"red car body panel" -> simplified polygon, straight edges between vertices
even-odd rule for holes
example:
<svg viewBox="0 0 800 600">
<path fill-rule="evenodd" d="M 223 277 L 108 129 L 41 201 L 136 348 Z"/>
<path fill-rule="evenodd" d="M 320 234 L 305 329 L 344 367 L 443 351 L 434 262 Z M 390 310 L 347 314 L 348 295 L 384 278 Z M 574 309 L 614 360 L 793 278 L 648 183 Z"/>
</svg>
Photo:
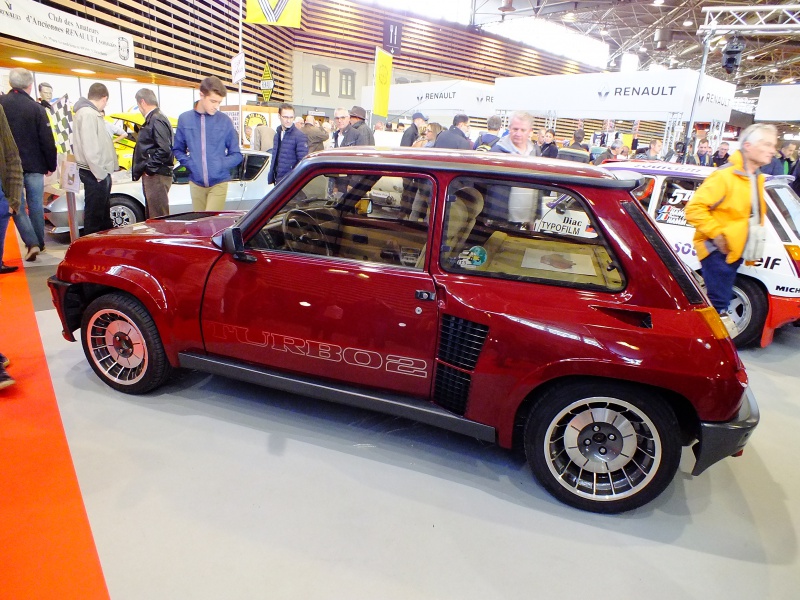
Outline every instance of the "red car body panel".
<svg viewBox="0 0 800 600">
<path fill-rule="evenodd" d="M 700 421 L 725 422 L 738 412 L 747 380 L 730 339 L 716 339 L 696 309 L 707 305 L 691 305 L 672 274 L 621 205 L 633 199 L 626 190 L 593 188 L 588 182 L 567 186 L 562 178 L 578 176 L 607 181 L 613 177 L 599 169 L 561 161 L 537 161 L 539 182 L 571 190 L 589 202 L 627 280 L 624 290 L 615 293 L 446 272 L 439 264 L 446 188 L 454 177 L 482 171 L 502 179 L 530 171 L 530 160 L 484 153 L 413 151 L 379 153 L 365 150 L 324 152 L 309 158 L 256 209 L 264 215 L 242 226 L 246 237 L 266 222 L 282 203 L 271 201 L 295 193 L 316 170 L 357 155 L 365 163 L 402 161 L 408 171 L 432 175 L 437 181 L 425 269 L 420 271 L 271 250 L 247 250 L 256 260 L 250 264 L 237 261 L 212 240 L 214 235 L 233 224 L 240 214 L 220 214 L 192 221 L 158 220 L 82 239 L 71 246 L 56 278 L 74 285 L 91 284 L 122 290 L 140 299 L 155 320 L 171 364 L 178 365 L 178 353 L 189 351 L 205 352 L 265 367 L 431 400 L 436 369 L 438 337 L 443 314 L 489 326 L 489 334 L 474 370 L 465 418 L 496 428 L 499 445 L 511 446 L 516 415 L 521 404 L 542 384 L 569 377 L 599 377 L 640 383 L 667 390 L 689 401 Z M 435 294 L 429 301 L 419 301 L 416 292 Z M 432 157 L 452 171 L 431 166 Z M 58 308 L 67 329 L 63 306 Z"/>
</svg>

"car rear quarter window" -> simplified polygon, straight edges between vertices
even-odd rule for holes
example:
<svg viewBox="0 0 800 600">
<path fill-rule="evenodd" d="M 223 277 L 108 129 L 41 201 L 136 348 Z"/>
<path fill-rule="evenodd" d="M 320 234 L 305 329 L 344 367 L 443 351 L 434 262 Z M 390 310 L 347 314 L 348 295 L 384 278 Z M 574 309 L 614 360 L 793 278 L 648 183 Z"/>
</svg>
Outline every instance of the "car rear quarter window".
<svg viewBox="0 0 800 600">
<path fill-rule="evenodd" d="M 685 207 L 702 181 L 694 179 L 675 177 L 668 177 L 664 180 L 656 209 L 655 216 L 656 222 L 691 227 L 686 221 L 685 214 Z"/>
<path fill-rule="evenodd" d="M 625 280 L 611 249 L 604 239 L 586 202 L 569 191 L 519 182 L 496 181 L 459 176 L 448 186 L 444 228 L 439 262 L 446 271 L 489 277 L 620 292 L 625 286 Z"/>
<path fill-rule="evenodd" d="M 800 200 L 790 187 L 782 185 L 768 188 L 768 192 L 778 211 L 794 233 L 795 239 L 800 238 Z M 787 242 L 793 241 L 783 234 L 782 241 Z M 783 228 L 779 226 L 775 228 L 780 232 Z"/>
<path fill-rule="evenodd" d="M 266 163 L 268 156 L 266 155 L 251 154 L 246 156 L 246 159 L 243 179 L 248 181 L 255 179 Z"/>
</svg>

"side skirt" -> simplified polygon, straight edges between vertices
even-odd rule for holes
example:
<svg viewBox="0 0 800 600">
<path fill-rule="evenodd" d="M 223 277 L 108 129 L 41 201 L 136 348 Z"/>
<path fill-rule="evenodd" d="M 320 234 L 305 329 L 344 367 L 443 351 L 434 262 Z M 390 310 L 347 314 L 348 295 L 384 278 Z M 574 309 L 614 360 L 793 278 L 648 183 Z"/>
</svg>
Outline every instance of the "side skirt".
<svg viewBox="0 0 800 600">
<path fill-rule="evenodd" d="M 223 376 L 283 391 L 409 419 L 493 443 L 497 442 L 495 428 L 468 420 L 433 404 L 414 398 L 377 392 L 330 382 L 323 382 L 309 378 L 277 372 L 223 358 L 213 357 L 192 353 L 180 352 L 179 357 L 180 367 Z"/>
</svg>

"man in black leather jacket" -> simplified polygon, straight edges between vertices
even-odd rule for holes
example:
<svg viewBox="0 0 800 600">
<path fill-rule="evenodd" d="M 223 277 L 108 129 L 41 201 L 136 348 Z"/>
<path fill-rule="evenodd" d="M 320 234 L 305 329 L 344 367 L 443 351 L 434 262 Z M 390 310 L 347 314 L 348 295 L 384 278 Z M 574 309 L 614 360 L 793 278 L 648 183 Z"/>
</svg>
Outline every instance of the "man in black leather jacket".
<svg viewBox="0 0 800 600">
<path fill-rule="evenodd" d="M 173 131 L 169 119 L 158 109 L 158 101 L 153 91 L 147 88 L 142 88 L 136 93 L 135 97 L 139 111 L 145 116 L 145 121 L 139 132 L 132 163 L 132 178 L 135 182 L 141 177 L 146 204 L 148 218 L 164 216 L 169 214 L 168 193 L 172 183 L 172 173 L 174 158 L 172 151 L 173 141 Z"/>
</svg>

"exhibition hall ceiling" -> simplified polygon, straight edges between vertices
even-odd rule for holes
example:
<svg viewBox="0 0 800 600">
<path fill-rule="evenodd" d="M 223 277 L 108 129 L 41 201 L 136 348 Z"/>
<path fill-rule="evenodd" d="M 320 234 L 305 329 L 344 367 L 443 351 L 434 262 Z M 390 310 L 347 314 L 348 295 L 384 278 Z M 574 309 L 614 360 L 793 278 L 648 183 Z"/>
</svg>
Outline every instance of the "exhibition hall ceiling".
<svg viewBox="0 0 800 600">
<path fill-rule="evenodd" d="M 690 0 L 637 1 L 633 0 L 604 0 L 573 2 L 557 0 L 472 0 L 474 4 L 474 25 L 478 27 L 503 20 L 536 17 L 559 23 L 569 28 L 607 42 L 610 47 L 610 69 L 618 68 L 622 53 L 634 53 L 639 56 L 641 68 L 657 65 L 673 68 L 700 69 L 703 54 L 702 33 L 698 33 L 698 27 L 705 23 L 704 7 L 759 7 L 786 5 L 798 5 L 798 1 L 762 0 L 726 0 L 722 1 Z M 790 33 L 779 35 L 744 33 L 739 36 L 745 44 L 741 65 L 734 75 L 727 74 L 721 67 L 722 51 L 731 35 L 712 36 L 706 72 L 715 77 L 736 83 L 740 89 L 771 83 L 790 82 L 794 77 L 800 82 L 800 32 Z M 756 23 L 756 16 L 752 13 L 745 18 L 747 23 Z"/>
</svg>

